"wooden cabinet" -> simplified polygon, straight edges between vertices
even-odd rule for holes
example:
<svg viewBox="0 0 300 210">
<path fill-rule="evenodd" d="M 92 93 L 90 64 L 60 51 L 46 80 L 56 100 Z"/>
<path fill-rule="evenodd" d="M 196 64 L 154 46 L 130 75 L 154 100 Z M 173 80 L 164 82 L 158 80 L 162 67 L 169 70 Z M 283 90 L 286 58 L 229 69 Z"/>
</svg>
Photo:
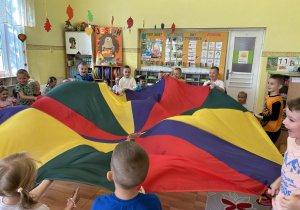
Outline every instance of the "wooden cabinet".
<svg viewBox="0 0 300 210">
<path fill-rule="evenodd" d="M 15 86 L 18 82 L 16 77 L 7 77 L 3 78 L 0 78 L 0 86 L 4 85 L 6 88 L 11 88 L 15 87 Z"/>
<path fill-rule="evenodd" d="M 94 33 L 88 35 L 83 31 L 67 31 L 69 32 L 65 32 L 65 36 L 66 56 L 66 77 L 69 78 L 73 78 L 78 72 L 78 66 L 80 62 L 86 62 L 88 65 L 88 72 L 91 76 L 92 74 L 94 59 L 93 53 Z"/>
<path fill-rule="evenodd" d="M 0 86 L 2 86 L 2 85 L 6 87 L 8 89 L 9 93 L 9 95 L 12 95 L 13 94 L 13 90 L 15 86 L 18 82 L 16 77 L 12 76 L 14 77 L 10 77 L 0 78 Z"/>
</svg>

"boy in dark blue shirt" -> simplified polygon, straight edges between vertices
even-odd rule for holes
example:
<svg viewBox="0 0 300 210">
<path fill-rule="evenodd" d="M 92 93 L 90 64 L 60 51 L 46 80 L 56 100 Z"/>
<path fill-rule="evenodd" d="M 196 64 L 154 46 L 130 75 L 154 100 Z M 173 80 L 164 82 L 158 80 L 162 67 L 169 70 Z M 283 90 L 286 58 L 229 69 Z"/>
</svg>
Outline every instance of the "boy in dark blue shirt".
<svg viewBox="0 0 300 210">
<path fill-rule="evenodd" d="M 88 64 L 86 62 L 82 62 L 78 65 L 78 69 L 79 73 L 74 76 L 74 81 L 94 81 L 92 75 L 91 77 L 88 73 Z"/>
<path fill-rule="evenodd" d="M 107 177 L 109 181 L 113 180 L 115 185 L 115 192 L 109 195 L 105 195 L 97 197 L 94 201 L 92 208 L 92 210 L 104 209 L 109 210 L 162 210 L 161 204 L 159 199 L 156 195 L 151 193 L 147 194 L 140 193 L 137 188 L 145 179 L 148 172 L 149 164 L 149 158 L 145 150 L 134 141 L 125 141 L 118 144 L 114 150 L 112 155 L 111 162 L 111 171 L 107 172 Z"/>
</svg>

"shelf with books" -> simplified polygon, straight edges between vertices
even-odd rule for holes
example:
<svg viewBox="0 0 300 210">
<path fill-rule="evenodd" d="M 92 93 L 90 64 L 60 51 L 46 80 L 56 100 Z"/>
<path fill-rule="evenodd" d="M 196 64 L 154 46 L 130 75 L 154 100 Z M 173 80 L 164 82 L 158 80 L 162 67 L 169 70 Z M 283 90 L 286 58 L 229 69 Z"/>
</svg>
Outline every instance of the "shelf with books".
<svg viewBox="0 0 300 210">
<path fill-rule="evenodd" d="M 66 31 L 65 34 L 66 57 L 66 77 L 69 78 L 73 78 L 78 72 L 78 65 L 82 62 L 86 62 L 88 65 L 88 74 L 92 75 L 93 63 L 94 63 L 93 50 L 94 37 L 94 33 L 93 32 L 90 36 L 85 33 L 85 31 Z"/>
<path fill-rule="evenodd" d="M 187 84 L 196 85 L 203 85 L 204 82 L 208 80 L 209 80 L 208 73 L 188 73 L 184 72 L 186 73 L 182 73 L 182 77 L 185 81 Z M 161 72 L 157 70 L 153 71 L 149 70 L 142 70 L 136 69 L 135 72 L 135 78 L 137 81 L 140 76 L 144 76 L 146 80 L 146 84 L 155 84 L 158 80 L 158 74 Z M 167 71 L 162 71 L 162 72 L 171 74 L 171 70 Z"/>
</svg>

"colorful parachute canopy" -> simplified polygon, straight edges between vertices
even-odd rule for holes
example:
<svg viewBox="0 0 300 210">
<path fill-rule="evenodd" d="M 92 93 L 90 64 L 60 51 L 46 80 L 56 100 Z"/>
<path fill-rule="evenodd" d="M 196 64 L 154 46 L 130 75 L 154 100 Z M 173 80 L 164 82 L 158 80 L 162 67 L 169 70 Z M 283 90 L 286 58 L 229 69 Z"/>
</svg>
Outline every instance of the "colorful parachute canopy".
<svg viewBox="0 0 300 210">
<path fill-rule="evenodd" d="M 43 163 L 39 168 L 37 182 L 47 179 L 54 179 L 75 181 L 103 187 L 113 190 L 114 184 L 106 180 L 106 174 L 110 169 L 110 159 L 112 151 L 118 142 L 126 140 L 127 135 L 136 132 L 144 132 L 136 141 L 148 152 L 150 159 L 150 168 L 146 179 L 142 185 L 148 192 L 155 191 L 234 191 L 247 194 L 260 194 L 279 176 L 282 158 L 277 150 L 253 115 L 233 99 L 219 90 L 211 90 L 207 87 L 192 86 L 169 77 L 152 86 L 138 92 L 128 91 L 122 97 L 114 95 L 105 84 L 74 82 L 65 83 L 55 88 L 44 97 L 35 102 L 32 107 L 28 106 L 10 107 L 0 110 L 0 125 L 1 139 L 0 144 L 1 158 L 7 155 L 18 152 L 29 151 L 30 155 Z"/>
</svg>

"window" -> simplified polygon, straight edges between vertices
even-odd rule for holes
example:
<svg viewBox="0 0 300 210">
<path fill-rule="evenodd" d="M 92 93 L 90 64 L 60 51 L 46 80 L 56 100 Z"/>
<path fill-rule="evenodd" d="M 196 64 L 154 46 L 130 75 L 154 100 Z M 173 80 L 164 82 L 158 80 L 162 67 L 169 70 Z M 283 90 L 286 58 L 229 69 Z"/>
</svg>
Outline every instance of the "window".
<svg viewBox="0 0 300 210">
<path fill-rule="evenodd" d="M 25 48 L 25 44 L 21 42 L 18 38 L 18 34 L 20 34 L 23 30 L 24 32 L 24 27 L 20 26 L 13 26 L 6 24 L 0 24 L 0 77 L 7 77 L 16 76 L 16 74 L 17 70 L 21 68 L 26 69 L 25 63 L 27 63 L 25 54 L 26 50 Z"/>
<path fill-rule="evenodd" d="M 0 38 L 0 72 L 3 72 L 4 70 L 3 63 L 3 58 L 4 60 L 3 56 L 3 53 L 1 41 L 1 35 Z"/>
<path fill-rule="evenodd" d="M 34 0 L 0 0 L 0 77 L 8 77 L 15 76 L 18 69 L 22 68 L 27 70 L 27 64 L 25 65 L 23 64 L 27 63 L 26 54 L 26 45 L 18 39 L 18 34 L 24 33 L 24 26 L 28 26 L 30 27 L 35 26 Z"/>
</svg>

